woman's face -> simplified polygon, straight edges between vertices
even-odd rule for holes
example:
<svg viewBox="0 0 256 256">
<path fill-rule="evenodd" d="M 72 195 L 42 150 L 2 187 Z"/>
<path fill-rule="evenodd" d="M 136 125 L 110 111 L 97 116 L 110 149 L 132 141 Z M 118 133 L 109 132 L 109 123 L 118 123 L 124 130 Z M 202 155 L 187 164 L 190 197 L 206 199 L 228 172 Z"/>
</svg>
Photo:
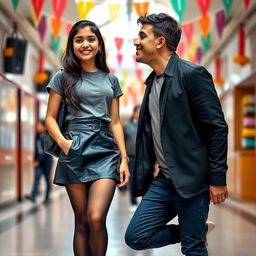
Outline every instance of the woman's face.
<svg viewBox="0 0 256 256">
<path fill-rule="evenodd" d="M 73 45 L 74 53 L 80 61 L 84 61 L 86 62 L 94 60 L 96 55 L 100 49 L 99 41 L 97 37 L 91 30 L 89 26 L 86 26 L 78 31 L 73 40 Z"/>
</svg>

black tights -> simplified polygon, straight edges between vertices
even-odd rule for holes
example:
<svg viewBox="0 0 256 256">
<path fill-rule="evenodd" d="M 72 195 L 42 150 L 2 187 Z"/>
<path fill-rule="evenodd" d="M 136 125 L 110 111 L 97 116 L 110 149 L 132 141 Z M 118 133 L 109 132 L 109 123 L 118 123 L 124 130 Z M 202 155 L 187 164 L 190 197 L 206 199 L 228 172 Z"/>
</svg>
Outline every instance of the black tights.
<svg viewBox="0 0 256 256">
<path fill-rule="evenodd" d="M 116 185 L 115 181 L 111 179 L 100 179 L 90 183 L 70 184 L 65 186 L 75 215 L 75 228 L 73 246 L 75 256 L 104 256 L 106 253 L 108 240 L 108 236 L 106 226 L 106 218 L 114 193 Z"/>
</svg>

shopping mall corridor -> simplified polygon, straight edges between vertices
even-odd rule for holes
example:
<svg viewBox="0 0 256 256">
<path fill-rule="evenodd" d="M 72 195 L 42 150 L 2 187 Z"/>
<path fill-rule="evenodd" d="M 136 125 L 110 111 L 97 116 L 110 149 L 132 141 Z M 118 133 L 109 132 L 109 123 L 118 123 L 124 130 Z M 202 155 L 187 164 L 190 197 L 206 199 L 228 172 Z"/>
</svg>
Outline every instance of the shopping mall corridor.
<svg viewBox="0 0 256 256">
<path fill-rule="evenodd" d="M 73 214 L 68 200 L 64 190 L 61 189 L 54 192 L 52 196 L 51 202 L 47 205 L 42 204 L 40 198 L 35 205 L 26 201 L 19 205 L 0 212 L 0 256 L 72 256 Z M 252 256 L 256 255 L 256 223 L 255 219 L 244 216 L 228 207 L 211 206 L 211 212 L 209 218 L 217 224 L 214 232 L 209 235 L 209 255 L 220 256 Z M 122 193 L 117 190 L 108 216 L 107 222 L 109 234 L 109 246 L 107 256 L 181 256 L 180 245 L 169 246 L 159 249 L 137 252 L 127 247 L 124 242 L 123 236 L 129 220 L 133 214 L 129 206 L 128 193 Z"/>
</svg>

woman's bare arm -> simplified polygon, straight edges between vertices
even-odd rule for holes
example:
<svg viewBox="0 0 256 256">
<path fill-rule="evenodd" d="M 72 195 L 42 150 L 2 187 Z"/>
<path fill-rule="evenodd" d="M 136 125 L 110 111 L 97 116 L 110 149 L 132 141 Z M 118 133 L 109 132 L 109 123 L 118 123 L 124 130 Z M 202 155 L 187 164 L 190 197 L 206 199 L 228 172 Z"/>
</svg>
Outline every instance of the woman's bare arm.
<svg viewBox="0 0 256 256">
<path fill-rule="evenodd" d="M 128 184 L 130 176 L 130 174 L 128 168 L 128 160 L 126 152 L 124 136 L 123 132 L 123 128 L 121 122 L 119 114 L 119 98 L 117 97 L 113 99 L 111 109 L 111 113 L 110 113 L 112 121 L 110 125 L 111 128 L 114 136 L 115 141 L 120 151 L 121 156 L 120 175 L 120 181 L 121 183 L 117 186 L 122 187 Z"/>
</svg>

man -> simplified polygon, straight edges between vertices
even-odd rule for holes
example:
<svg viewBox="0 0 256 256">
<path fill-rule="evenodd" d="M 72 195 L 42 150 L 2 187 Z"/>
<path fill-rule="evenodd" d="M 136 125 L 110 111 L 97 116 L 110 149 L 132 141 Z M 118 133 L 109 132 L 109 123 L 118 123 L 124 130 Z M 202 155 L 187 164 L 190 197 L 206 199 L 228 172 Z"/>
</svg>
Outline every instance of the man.
<svg viewBox="0 0 256 256">
<path fill-rule="evenodd" d="M 135 160 L 135 152 L 136 138 L 138 122 L 139 115 L 140 109 L 140 105 L 136 105 L 133 109 L 133 113 L 131 118 L 129 122 L 124 126 L 124 132 L 125 140 L 126 150 L 129 160 L 128 165 L 131 176 L 132 177 L 133 176 L 133 172 Z M 132 182 L 130 182 L 129 185 L 129 191 L 131 207 L 131 211 L 135 210 L 137 206 L 137 201 L 135 196 L 133 196 L 132 191 Z"/>
<path fill-rule="evenodd" d="M 42 174 L 45 178 L 46 184 L 46 191 L 45 196 L 44 203 L 48 203 L 49 201 L 49 197 L 51 188 L 50 175 L 53 161 L 52 157 L 44 152 L 43 147 L 43 142 L 45 134 L 46 129 L 44 124 L 44 120 L 39 120 L 36 125 L 36 129 L 35 150 L 35 162 L 34 160 L 35 173 L 34 182 L 31 194 L 25 196 L 29 201 L 35 202 L 38 191 L 39 185 Z"/>
<path fill-rule="evenodd" d="M 214 205 L 224 202 L 227 197 L 226 176 L 227 136 L 228 130 L 217 94 L 214 87 L 211 76 L 204 67 L 180 59 L 175 52 L 181 36 L 181 30 L 176 20 L 164 13 L 147 15 L 138 19 L 138 24 L 142 25 L 139 34 L 139 38 L 135 41 L 137 61 L 149 65 L 153 70 L 145 82 L 147 86 L 141 108 L 138 126 L 136 148 L 136 154 L 133 183 L 133 189 L 136 196 L 144 196 L 133 217 L 127 229 L 125 237 L 126 243 L 131 247 L 138 250 L 150 249 L 181 242 L 182 253 L 187 256 L 197 255 L 195 256 L 208 255 L 206 244 L 206 234 L 209 227 L 206 223 L 208 215 L 210 199 Z M 159 175 L 153 180 L 154 165 L 157 161 L 159 168 Z M 179 225 L 165 225 L 171 220 L 178 215 Z"/>
</svg>

